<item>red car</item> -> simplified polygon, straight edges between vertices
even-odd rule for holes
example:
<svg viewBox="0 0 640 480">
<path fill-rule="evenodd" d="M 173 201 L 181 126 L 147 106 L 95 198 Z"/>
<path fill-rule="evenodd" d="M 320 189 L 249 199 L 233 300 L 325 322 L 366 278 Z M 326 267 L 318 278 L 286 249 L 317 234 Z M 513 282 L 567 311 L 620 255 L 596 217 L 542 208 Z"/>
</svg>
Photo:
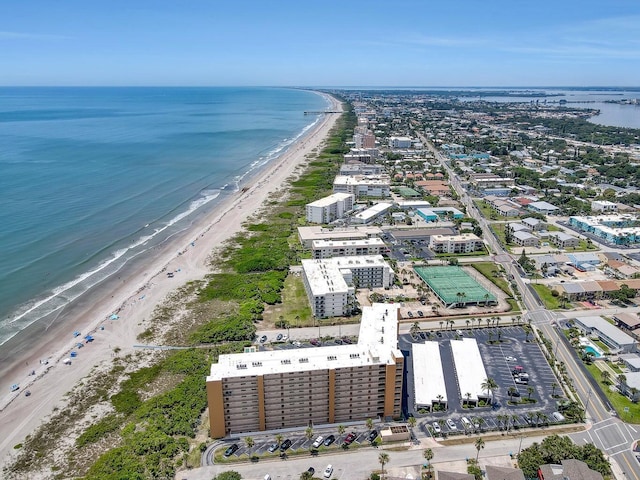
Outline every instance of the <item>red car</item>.
<svg viewBox="0 0 640 480">
<path fill-rule="evenodd" d="M 350 432 L 347 436 L 344 441 L 344 444 L 349 445 L 355 440 L 357 436 L 355 432 Z"/>
</svg>

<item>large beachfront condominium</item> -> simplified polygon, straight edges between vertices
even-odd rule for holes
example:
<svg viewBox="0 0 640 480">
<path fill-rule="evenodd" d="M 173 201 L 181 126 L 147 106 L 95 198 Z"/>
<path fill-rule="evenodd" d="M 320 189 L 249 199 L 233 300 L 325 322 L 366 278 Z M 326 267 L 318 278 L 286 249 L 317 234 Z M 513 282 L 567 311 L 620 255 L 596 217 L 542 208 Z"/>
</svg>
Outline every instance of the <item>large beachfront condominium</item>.
<svg viewBox="0 0 640 480">
<path fill-rule="evenodd" d="M 307 259 L 302 260 L 303 280 L 306 292 L 308 296 L 313 315 L 318 318 L 325 318 L 335 316 L 342 316 L 349 313 L 349 301 L 354 292 L 355 286 L 366 288 L 373 288 L 388 287 L 393 284 L 394 272 L 381 255 L 363 255 L 311 260 Z"/>
<path fill-rule="evenodd" d="M 363 308 L 358 344 L 304 349 L 274 350 L 239 354 L 221 355 L 207 378 L 207 391 L 211 437 L 216 438 L 248 432 L 309 426 L 310 422 L 314 424 L 343 423 L 371 418 L 397 418 L 401 416 L 401 406 L 404 358 L 398 347 L 398 306 L 391 304 L 375 304 Z"/>
<path fill-rule="evenodd" d="M 353 194 L 357 199 L 363 197 L 372 197 L 381 198 L 390 196 L 390 179 L 389 175 L 369 176 L 364 175 L 346 176 L 340 175 L 335 177 L 333 189 L 334 193 L 346 193 Z"/>
<path fill-rule="evenodd" d="M 354 240 L 317 240 L 312 242 L 312 251 L 314 259 L 322 259 L 342 256 L 380 255 L 387 249 L 386 245 L 382 239 L 376 237 L 370 238 Z"/>
<path fill-rule="evenodd" d="M 304 227 L 298 227 L 298 234 L 301 244 L 306 248 L 311 249 L 314 240 L 352 240 L 377 237 L 383 232 L 378 226 L 360 226 L 332 228 L 325 228 L 321 226 L 306 226 Z"/>
<path fill-rule="evenodd" d="M 320 199 L 306 205 L 306 221 L 313 223 L 326 224 L 338 219 L 343 218 L 345 214 L 353 209 L 354 199 L 354 195 L 347 193 L 335 193 L 331 195 Z"/>
</svg>

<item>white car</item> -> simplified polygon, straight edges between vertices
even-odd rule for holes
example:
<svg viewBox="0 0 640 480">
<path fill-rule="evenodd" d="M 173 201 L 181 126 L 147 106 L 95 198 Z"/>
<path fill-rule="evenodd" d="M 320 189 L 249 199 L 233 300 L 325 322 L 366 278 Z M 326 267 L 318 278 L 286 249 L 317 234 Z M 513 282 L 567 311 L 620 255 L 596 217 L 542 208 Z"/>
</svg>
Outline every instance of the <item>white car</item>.
<svg viewBox="0 0 640 480">
<path fill-rule="evenodd" d="M 446 423 L 450 430 L 457 430 L 457 426 L 456 425 L 452 419 L 447 419 Z"/>
<path fill-rule="evenodd" d="M 506 361 L 510 361 L 514 362 L 518 360 L 515 357 L 511 356 L 506 356 L 505 359 Z"/>
<path fill-rule="evenodd" d="M 289 335 L 285 334 L 283 335 L 281 340 L 283 341 L 287 341 L 288 340 L 288 336 Z"/>
<path fill-rule="evenodd" d="M 322 444 L 324 440 L 324 437 L 322 436 L 318 436 L 315 440 L 312 445 L 315 448 L 319 448 Z"/>
<path fill-rule="evenodd" d="M 435 420 L 432 424 L 434 432 L 436 433 L 440 433 L 441 432 L 441 428 L 438 422 L 436 421 Z"/>
<path fill-rule="evenodd" d="M 330 478 L 333 472 L 333 467 L 330 463 L 325 469 L 323 475 L 326 478 Z"/>
</svg>

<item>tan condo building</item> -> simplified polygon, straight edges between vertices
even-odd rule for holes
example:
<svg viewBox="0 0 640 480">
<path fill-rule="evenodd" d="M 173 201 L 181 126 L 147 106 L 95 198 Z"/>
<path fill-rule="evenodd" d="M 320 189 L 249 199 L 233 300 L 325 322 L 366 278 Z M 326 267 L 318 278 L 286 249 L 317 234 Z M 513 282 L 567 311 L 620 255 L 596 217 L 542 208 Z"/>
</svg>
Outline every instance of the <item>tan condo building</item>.
<svg viewBox="0 0 640 480">
<path fill-rule="evenodd" d="M 368 418 L 400 418 L 404 357 L 398 347 L 398 304 L 374 304 L 363 309 L 358 343 L 306 349 L 277 350 L 237 354 L 221 355 L 206 380 L 211 437 L 218 438 L 241 433 L 299 427 L 305 427 L 311 424 L 329 424 L 364 420 Z"/>
</svg>

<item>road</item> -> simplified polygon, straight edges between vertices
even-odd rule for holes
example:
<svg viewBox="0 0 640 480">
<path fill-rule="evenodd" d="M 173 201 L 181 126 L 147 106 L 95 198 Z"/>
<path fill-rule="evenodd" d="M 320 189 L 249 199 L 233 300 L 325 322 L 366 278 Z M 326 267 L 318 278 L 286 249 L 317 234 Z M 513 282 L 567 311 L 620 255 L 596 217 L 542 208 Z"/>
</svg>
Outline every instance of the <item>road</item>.
<svg viewBox="0 0 640 480">
<path fill-rule="evenodd" d="M 523 317 L 542 332 L 554 344 L 554 351 L 558 360 L 563 362 L 576 390 L 578 396 L 586 408 L 587 421 L 591 422 L 586 432 L 570 435 L 577 443 L 591 442 L 608 454 L 612 461 L 616 461 L 623 472 L 624 478 L 640 480 L 640 466 L 632 450 L 634 441 L 640 437 L 633 425 L 628 425 L 611 415 L 611 409 L 601 401 L 599 395 L 595 394 L 591 385 L 566 344 L 558 337 L 559 333 L 553 326 L 558 320 L 556 313 L 544 309 L 535 296 L 523 281 L 512 257 L 502 247 L 491 230 L 486 220 L 480 213 L 464 190 L 457 175 L 448 164 L 445 157 L 423 136 L 419 135 L 424 144 L 432 151 L 449 176 L 451 184 L 467 210 L 467 214 L 477 220 L 483 231 L 483 237 L 490 250 L 495 256 L 495 262 L 503 266 L 508 274 L 512 275 L 522 298 L 523 308 Z"/>
</svg>

